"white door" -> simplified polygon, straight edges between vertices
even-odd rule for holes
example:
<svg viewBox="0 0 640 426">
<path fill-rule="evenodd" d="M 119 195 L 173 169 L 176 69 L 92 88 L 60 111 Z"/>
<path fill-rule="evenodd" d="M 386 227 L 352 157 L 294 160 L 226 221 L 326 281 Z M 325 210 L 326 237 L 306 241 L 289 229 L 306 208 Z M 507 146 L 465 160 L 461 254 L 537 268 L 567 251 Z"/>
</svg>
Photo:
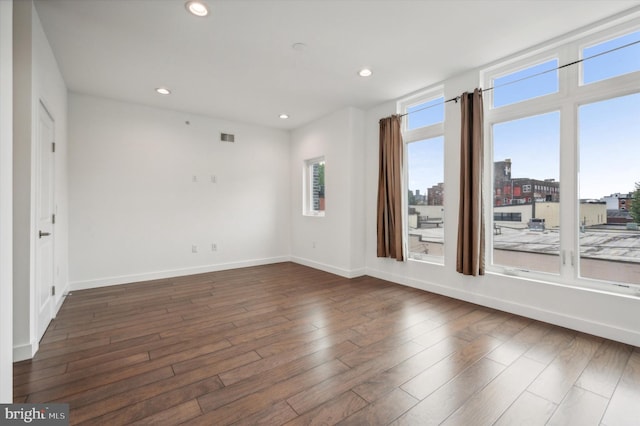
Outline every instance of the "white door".
<svg viewBox="0 0 640 426">
<path fill-rule="evenodd" d="M 53 119 L 44 106 L 40 102 L 38 117 L 36 164 L 36 209 L 35 282 L 35 297 L 37 320 L 37 335 L 38 341 L 42 337 L 53 317 L 53 304 L 52 291 L 54 283 L 54 243 L 53 226 L 54 216 L 54 123 Z"/>
</svg>

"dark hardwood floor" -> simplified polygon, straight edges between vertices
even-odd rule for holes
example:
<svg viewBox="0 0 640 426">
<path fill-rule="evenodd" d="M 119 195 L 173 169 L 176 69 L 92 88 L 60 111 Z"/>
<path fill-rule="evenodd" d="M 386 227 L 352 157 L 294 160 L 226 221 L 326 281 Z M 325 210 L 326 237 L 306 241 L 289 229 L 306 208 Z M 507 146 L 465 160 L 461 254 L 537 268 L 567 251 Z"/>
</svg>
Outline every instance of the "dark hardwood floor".
<svg viewBox="0 0 640 426">
<path fill-rule="evenodd" d="M 103 425 L 136 424 L 163 425 L 179 424 L 198 425 L 255 424 L 444 425 L 640 425 L 640 349 L 547 324 L 368 277 L 349 280 L 292 263 L 279 264 L 72 292 L 43 338 L 35 359 L 14 364 L 15 402 L 69 402 L 72 424 Z"/>
</svg>

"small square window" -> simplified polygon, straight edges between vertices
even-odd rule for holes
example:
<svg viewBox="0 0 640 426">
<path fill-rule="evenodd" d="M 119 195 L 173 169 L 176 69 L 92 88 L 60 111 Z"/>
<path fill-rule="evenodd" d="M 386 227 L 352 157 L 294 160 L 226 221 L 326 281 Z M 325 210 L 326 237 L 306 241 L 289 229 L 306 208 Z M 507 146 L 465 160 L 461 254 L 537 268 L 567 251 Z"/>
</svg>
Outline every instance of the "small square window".
<svg viewBox="0 0 640 426">
<path fill-rule="evenodd" d="M 493 107 L 496 108 L 555 93 L 559 91 L 558 63 L 558 59 L 554 59 L 502 76 L 493 80 Z"/>
<path fill-rule="evenodd" d="M 303 209 L 303 214 L 311 216 L 324 216 L 325 208 L 325 162 L 324 157 L 306 160 L 304 167 L 304 183 L 303 198 L 304 202 Z"/>
<path fill-rule="evenodd" d="M 406 108 L 407 118 L 406 130 L 413 130 L 419 128 L 425 127 L 444 122 L 444 97 L 440 97 L 424 102 L 410 106 Z"/>
<path fill-rule="evenodd" d="M 586 60 L 582 63 L 583 79 L 583 84 L 589 84 L 633 72 L 640 71 L 640 44 L 630 44 L 640 41 L 640 31 L 635 32 L 594 45 L 582 49 L 582 57 Z M 603 53 L 617 48 L 621 49 L 604 54 Z"/>
</svg>

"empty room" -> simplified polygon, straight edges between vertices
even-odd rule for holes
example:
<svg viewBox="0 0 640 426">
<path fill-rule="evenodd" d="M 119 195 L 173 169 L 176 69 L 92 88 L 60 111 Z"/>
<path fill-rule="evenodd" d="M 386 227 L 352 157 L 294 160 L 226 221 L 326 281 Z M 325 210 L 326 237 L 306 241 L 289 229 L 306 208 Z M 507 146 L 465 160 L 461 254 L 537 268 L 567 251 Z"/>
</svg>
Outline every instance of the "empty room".
<svg viewBox="0 0 640 426">
<path fill-rule="evenodd" d="M 71 0 L 0 0 L 0 424 L 119 425 L 341 424 L 346 425 L 640 425 L 640 50 L 640 0 Z"/>
</svg>

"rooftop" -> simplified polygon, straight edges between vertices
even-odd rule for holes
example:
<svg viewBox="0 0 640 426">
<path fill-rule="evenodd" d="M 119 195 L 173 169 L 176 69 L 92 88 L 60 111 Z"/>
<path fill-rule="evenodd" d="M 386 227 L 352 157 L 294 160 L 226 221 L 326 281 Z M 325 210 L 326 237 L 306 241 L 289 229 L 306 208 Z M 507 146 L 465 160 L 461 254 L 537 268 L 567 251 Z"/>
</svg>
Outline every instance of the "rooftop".
<svg viewBox="0 0 640 426">
<path fill-rule="evenodd" d="M 607 260 L 640 263 L 640 231 L 633 231 L 608 227 L 604 229 L 590 228 L 580 234 L 581 256 Z M 543 231 L 532 231 L 526 228 L 506 227 L 500 227 L 500 233 L 493 235 L 494 248 L 498 249 L 551 254 L 559 255 L 560 237 L 559 230 L 555 229 Z M 434 227 L 432 228 L 410 229 L 409 233 L 413 235 L 419 235 L 423 241 L 442 243 L 444 239 L 444 227 Z"/>
</svg>

